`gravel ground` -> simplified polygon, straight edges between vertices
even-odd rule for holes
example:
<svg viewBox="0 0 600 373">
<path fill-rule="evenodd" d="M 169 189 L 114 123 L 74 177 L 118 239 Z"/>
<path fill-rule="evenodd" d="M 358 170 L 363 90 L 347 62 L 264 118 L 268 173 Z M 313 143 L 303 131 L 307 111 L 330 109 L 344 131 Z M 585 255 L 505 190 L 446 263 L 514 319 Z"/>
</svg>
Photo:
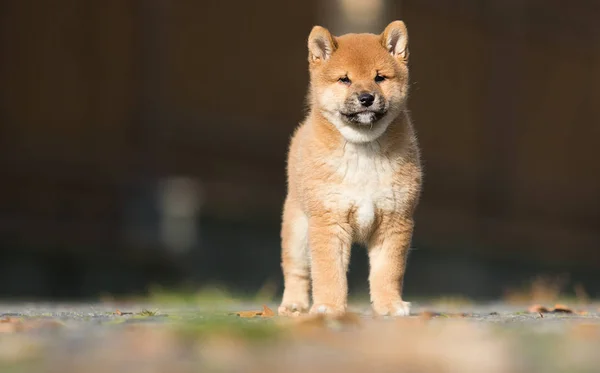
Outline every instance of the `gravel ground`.
<svg viewBox="0 0 600 373">
<path fill-rule="evenodd" d="M 532 371 L 559 372 L 600 372 L 600 306 L 592 304 L 572 308 L 577 313 L 529 313 L 526 306 L 513 306 L 502 303 L 447 305 L 413 303 L 413 316 L 401 319 L 377 319 L 370 315 L 368 304 L 357 304 L 350 308 L 357 317 L 337 319 L 319 318 L 285 319 L 273 317 L 240 318 L 233 312 L 262 309 L 262 304 L 247 302 L 220 304 L 219 310 L 200 304 L 112 303 L 62 304 L 43 303 L 0 304 L 0 372 L 54 371 L 59 372 L 96 372 L 117 371 L 156 372 L 303 372 L 309 369 L 352 372 L 370 370 L 395 372 L 401 370 L 432 372 L 527 372 Z M 267 307 L 276 310 L 276 304 L 270 302 Z"/>
</svg>

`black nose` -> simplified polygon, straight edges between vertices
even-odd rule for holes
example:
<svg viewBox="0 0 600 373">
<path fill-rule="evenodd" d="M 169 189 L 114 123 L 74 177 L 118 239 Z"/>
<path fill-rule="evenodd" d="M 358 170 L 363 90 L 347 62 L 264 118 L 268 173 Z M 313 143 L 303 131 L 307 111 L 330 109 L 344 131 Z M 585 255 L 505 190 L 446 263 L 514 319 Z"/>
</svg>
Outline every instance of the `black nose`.
<svg viewBox="0 0 600 373">
<path fill-rule="evenodd" d="M 358 96 L 358 99 L 363 106 L 368 107 L 372 105 L 375 99 L 373 95 L 368 93 L 363 93 Z"/>
</svg>

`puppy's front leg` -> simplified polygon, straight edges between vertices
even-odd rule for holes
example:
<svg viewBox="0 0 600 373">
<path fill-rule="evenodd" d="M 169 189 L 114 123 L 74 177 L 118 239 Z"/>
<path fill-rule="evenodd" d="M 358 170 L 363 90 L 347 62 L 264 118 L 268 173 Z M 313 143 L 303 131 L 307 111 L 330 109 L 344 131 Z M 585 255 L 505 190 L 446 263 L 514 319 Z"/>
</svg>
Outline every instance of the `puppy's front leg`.
<svg viewBox="0 0 600 373">
<path fill-rule="evenodd" d="M 413 230 L 413 220 L 394 217 L 385 217 L 373 235 L 369 247 L 370 271 L 369 279 L 370 285 L 371 300 L 374 311 L 379 315 L 408 316 L 410 311 L 410 303 L 403 301 L 401 296 L 408 252 Z"/>
<path fill-rule="evenodd" d="M 309 313 L 343 314 L 346 310 L 348 289 L 347 280 L 347 271 L 349 262 L 352 237 L 350 224 L 346 223 L 337 223 L 331 219 L 311 218 L 309 230 L 309 236 L 311 259 L 311 271 L 313 295 L 313 305 Z"/>
</svg>

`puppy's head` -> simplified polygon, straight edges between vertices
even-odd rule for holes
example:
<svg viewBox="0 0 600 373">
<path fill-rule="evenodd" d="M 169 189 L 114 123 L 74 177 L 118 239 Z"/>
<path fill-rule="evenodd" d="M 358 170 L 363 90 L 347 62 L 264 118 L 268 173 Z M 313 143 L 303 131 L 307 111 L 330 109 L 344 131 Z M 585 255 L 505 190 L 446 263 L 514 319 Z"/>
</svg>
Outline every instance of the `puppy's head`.
<svg viewBox="0 0 600 373">
<path fill-rule="evenodd" d="M 335 37 L 325 28 L 316 25 L 312 30 L 308 40 L 310 78 L 310 99 L 313 110 L 319 110 L 341 133 L 350 142 L 369 142 L 377 139 L 404 108 L 408 92 L 408 69 L 407 65 L 408 53 L 407 44 L 408 38 L 406 26 L 402 21 L 395 21 L 388 25 L 382 34 L 351 34 Z"/>
</svg>

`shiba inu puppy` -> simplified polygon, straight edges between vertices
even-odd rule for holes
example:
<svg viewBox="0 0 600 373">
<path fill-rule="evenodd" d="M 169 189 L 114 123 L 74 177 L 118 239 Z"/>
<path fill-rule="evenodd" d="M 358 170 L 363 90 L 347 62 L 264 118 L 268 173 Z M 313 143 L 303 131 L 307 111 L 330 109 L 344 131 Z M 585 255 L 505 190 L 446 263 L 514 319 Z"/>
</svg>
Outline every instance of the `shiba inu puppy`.
<svg viewBox="0 0 600 373">
<path fill-rule="evenodd" d="M 283 210 L 282 237 L 282 266 L 285 287 L 282 302 L 278 310 L 280 315 L 295 315 L 309 311 L 309 291 L 312 283 L 313 304 L 309 313 L 343 314 L 346 310 L 348 289 L 346 276 L 353 241 L 367 246 L 370 264 L 369 284 L 372 307 L 377 314 L 403 316 L 409 314 L 410 303 L 404 302 L 401 296 L 407 256 L 413 230 L 413 215 L 420 195 L 422 175 L 419 148 L 406 105 L 409 88 L 407 29 L 402 21 L 394 21 L 380 34 L 348 34 L 336 37 L 323 27 L 315 26 L 308 37 L 310 84 L 308 96 L 309 111 L 305 120 L 296 130 L 290 143 L 287 168 L 288 190 Z"/>
</svg>

